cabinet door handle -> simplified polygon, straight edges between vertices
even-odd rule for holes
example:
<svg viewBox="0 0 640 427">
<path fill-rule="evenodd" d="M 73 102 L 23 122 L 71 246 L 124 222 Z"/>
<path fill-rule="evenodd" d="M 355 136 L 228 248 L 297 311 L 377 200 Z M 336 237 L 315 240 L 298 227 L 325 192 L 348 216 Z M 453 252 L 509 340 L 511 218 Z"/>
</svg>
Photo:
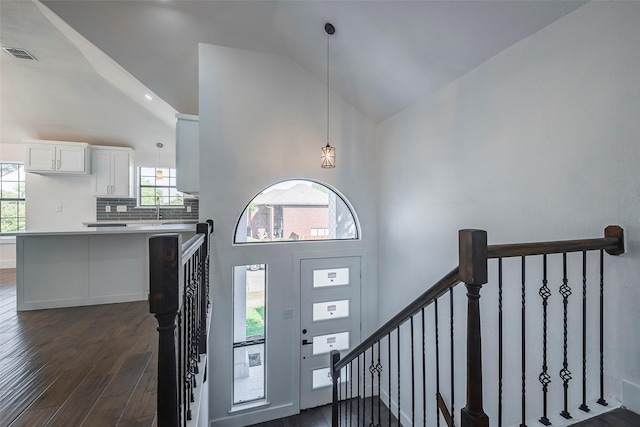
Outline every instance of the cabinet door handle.
<svg viewBox="0 0 640 427">
<path fill-rule="evenodd" d="M 51 169 L 54 170 L 55 170 L 55 159 L 52 159 L 52 164 Z"/>
<path fill-rule="evenodd" d="M 58 159 L 57 162 L 57 169 L 60 169 L 61 163 L 60 159 Z"/>
</svg>

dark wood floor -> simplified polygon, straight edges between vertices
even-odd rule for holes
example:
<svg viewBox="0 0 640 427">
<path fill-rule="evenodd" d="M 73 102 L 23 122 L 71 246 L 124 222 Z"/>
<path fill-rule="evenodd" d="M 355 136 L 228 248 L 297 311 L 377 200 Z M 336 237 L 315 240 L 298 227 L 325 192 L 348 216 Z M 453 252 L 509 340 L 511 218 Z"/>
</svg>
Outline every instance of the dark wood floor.
<svg viewBox="0 0 640 427">
<path fill-rule="evenodd" d="M 597 417 L 574 424 L 572 427 L 635 427 L 640 426 L 640 415 L 623 408 L 619 408 Z"/>
<path fill-rule="evenodd" d="M 357 426 L 366 425 L 370 425 L 372 415 L 374 420 L 373 425 L 378 425 L 381 427 L 397 427 L 399 425 L 395 416 L 389 414 L 387 406 L 383 402 L 380 408 L 380 417 L 378 414 L 378 407 L 380 400 L 376 398 L 368 398 L 364 399 L 352 399 L 342 403 L 340 414 L 341 425 L 353 425 Z M 256 424 L 249 427 L 331 427 L 332 411 L 331 405 L 328 405 L 302 411 L 300 414 L 267 422 Z M 351 414 L 351 422 L 349 422 L 346 414 Z M 357 408 L 358 402 L 360 405 L 359 411 Z"/>
<path fill-rule="evenodd" d="M 157 341 L 156 320 L 149 314 L 147 302 L 140 302 L 22 312 L 16 313 L 15 270 L 0 270 L 0 427 L 37 426 L 155 426 L 156 400 Z"/>
<path fill-rule="evenodd" d="M 306 410 L 297 415 L 284 418 L 263 423 L 256 424 L 250 427 L 331 427 L 331 406 L 328 405 L 317 408 Z M 619 408 L 594 418 L 574 424 L 572 427 L 636 427 L 640 426 L 640 415 L 623 408 Z M 397 420 L 393 417 L 391 424 L 388 423 L 388 419 L 383 412 L 381 426 L 390 426 L 398 427 Z M 343 425 L 370 425 L 365 418 L 365 422 L 344 423 Z M 366 412 L 368 415 L 370 408 L 368 402 Z"/>
</svg>

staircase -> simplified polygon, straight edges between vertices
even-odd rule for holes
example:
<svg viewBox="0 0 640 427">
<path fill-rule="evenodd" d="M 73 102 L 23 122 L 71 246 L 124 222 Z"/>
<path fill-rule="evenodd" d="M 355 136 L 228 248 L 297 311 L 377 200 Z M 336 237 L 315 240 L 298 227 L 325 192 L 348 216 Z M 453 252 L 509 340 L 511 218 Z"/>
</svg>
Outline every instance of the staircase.
<svg viewBox="0 0 640 427">
<path fill-rule="evenodd" d="M 499 426 L 570 425 L 593 414 L 609 410 L 605 392 L 605 359 L 606 346 L 604 333 L 606 288 L 615 285 L 607 282 L 606 268 L 616 261 L 604 256 L 624 254 L 624 234 L 619 226 L 608 226 L 603 238 L 500 245 L 487 245 L 487 232 L 480 230 L 460 230 L 459 235 L 459 265 L 345 356 L 334 350 L 330 355 L 333 384 L 332 425 L 397 425 L 397 419 L 403 425 L 480 427 Z M 380 399 L 381 404 L 364 404 Z"/>
</svg>

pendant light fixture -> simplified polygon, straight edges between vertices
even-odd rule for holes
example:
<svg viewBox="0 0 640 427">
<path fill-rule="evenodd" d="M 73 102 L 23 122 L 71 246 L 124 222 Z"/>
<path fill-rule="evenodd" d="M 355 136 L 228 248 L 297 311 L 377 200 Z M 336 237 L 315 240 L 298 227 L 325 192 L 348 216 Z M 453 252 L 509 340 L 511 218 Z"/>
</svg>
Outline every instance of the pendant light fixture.
<svg viewBox="0 0 640 427">
<path fill-rule="evenodd" d="M 158 164 L 156 168 L 156 179 L 158 180 L 162 180 L 163 178 L 163 171 L 159 168 L 160 166 L 160 151 L 163 147 L 163 144 L 158 142 L 157 144 L 156 142 L 156 146 L 158 149 Z"/>
<path fill-rule="evenodd" d="M 335 27 L 330 23 L 326 23 L 324 27 L 325 31 L 327 34 L 327 81 L 327 139 L 326 146 L 322 147 L 321 164 L 321 168 L 335 168 L 335 147 L 331 147 L 329 141 L 329 40 L 330 36 L 335 33 Z"/>
</svg>

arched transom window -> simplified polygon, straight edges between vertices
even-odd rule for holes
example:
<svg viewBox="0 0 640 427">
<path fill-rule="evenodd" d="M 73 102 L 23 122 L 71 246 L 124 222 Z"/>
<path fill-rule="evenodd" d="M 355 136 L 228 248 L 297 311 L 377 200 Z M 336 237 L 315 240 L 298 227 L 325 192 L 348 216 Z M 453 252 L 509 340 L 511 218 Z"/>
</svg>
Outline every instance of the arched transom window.
<svg viewBox="0 0 640 427">
<path fill-rule="evenodd" d="M 342 197 L 330 188 L 317 182 L 306 180 L 287 180 L 268 187 L 252 199 L 243 212 L 236 228 L 235 243 L 259 243 L 264 242 L 357 239 L 359 234 L 355 215 Z"/>
</svg>

